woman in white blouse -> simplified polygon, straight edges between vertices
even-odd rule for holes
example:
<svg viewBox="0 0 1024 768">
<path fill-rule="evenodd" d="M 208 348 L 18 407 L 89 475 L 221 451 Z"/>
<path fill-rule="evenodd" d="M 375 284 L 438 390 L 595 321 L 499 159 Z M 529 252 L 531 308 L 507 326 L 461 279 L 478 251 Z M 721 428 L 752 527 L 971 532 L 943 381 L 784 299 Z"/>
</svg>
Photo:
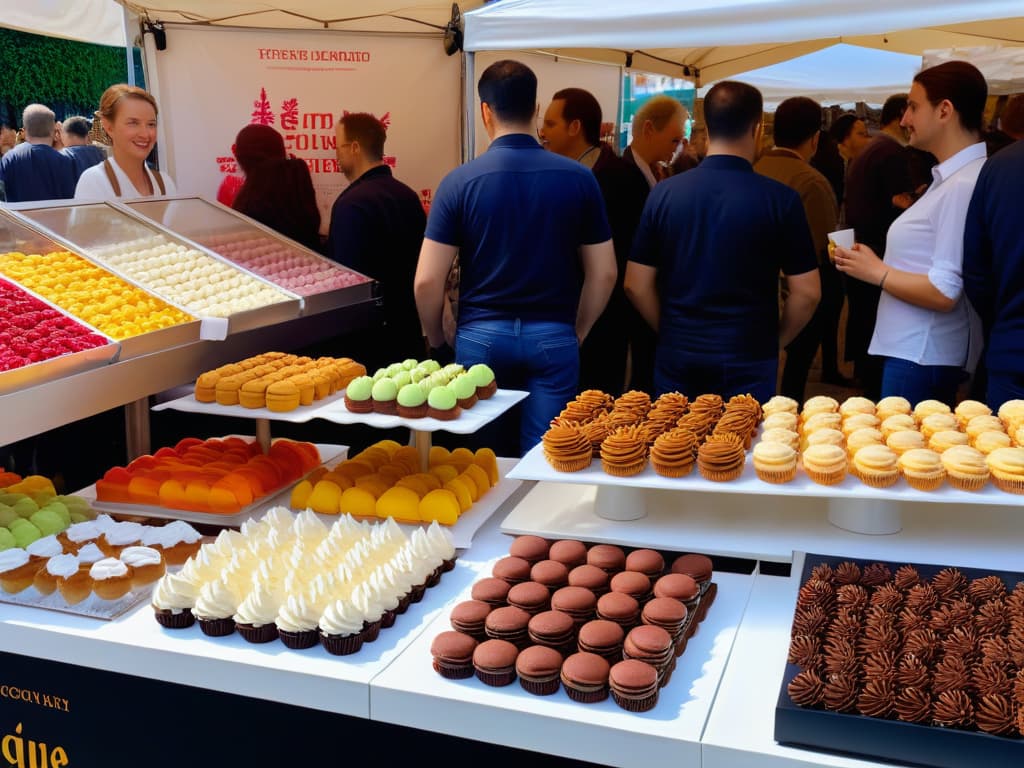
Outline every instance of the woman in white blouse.
<svg viewBox="0 0 1024 768">
<path fill-rule="evenodd" d="M 903 396 L 913 403 L 932 398 L 954 405 L 965 368 L 972 371 L 980 353 L 981 336 L 979 319 L 963 294 L 962 270 L 964 221 L 974 187 L 986 157 L 986 147 L 979 137 L 987 94 L 987 83 L 978 69 L 964 61 L 952 61 L 921 71 L 914 79 L 902 125 L 909 130 L 911 146 L 933 153 L 939 163 L 933 170 L 933 182 L 923 196 L 895 220 L 888 232 L 884 261 L 865 245 L 857 244 L 851 249 L 836 248 L 836 269 L 858 279 L 878 286 L 882 289 L 869 354 L 884 357 L 881 396 Z"/>
<path fill-rule="evenodd" d="M 112 142 L 111 158 L 86 170 L 79 179 L 75 192 L 75 199 L 97 200 L 115 198 L 133 198 L 176 193 L 175 185 L 169 176 L 150 169 L 145 162 L 155 144 L 157 137 L 157 104 L 152 95 L 140 88 L 118 83 L 107 89 L 101 98 L 99 113 L 103 127 Z"/>
</svg>

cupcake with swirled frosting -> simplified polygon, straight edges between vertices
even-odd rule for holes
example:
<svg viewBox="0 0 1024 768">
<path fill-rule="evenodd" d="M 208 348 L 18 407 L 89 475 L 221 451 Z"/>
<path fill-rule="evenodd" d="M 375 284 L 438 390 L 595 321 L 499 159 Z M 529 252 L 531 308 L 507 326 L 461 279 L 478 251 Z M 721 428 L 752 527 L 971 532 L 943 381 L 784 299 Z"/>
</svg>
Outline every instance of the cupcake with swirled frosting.
<svg viewBox="0 0 1024 768">
<path fill-rule="evenodd" d="M 695 462 L 696 442 L 696 436 L 689 430 L 678 427 L 659 436 L 655 441 L 651 449 L 650 456 L 651 465 L 657 474 L 667 477 L 682 477 L 688 475 L 692 470 Z"/>
<path fill-rule="evenodd" d="M 713 435 L 699 447 L 697 461 L 699 471 L 704 478 L 717 482 L 726 482 L 737 479 L 743 471 L 745 460 L 745 453 L 742 440 L 736 436 L 728 433 L 720 435 Z"/>
<path fill-rule="evenodd" d="M 622 477 L 635 475 L 640 473 L 646 465 L 647 457 L 646 445 L 635 427 L 624 427 L 618 429 L 606 438 L 602 444 L 601 451 L 601 457 L 602 467 L 607 474 Z"/>
<path fill-rule="evenodd" d="M 557 472 L 573 472 L 581 470 L 589 466 L 593 457 L 592 445 L 590 439 L 578 425 L 572 424 L 559 424 L 552 427 L 546 431 L 542 438 L 543 453 L 548 462 Z"/>
</svg>

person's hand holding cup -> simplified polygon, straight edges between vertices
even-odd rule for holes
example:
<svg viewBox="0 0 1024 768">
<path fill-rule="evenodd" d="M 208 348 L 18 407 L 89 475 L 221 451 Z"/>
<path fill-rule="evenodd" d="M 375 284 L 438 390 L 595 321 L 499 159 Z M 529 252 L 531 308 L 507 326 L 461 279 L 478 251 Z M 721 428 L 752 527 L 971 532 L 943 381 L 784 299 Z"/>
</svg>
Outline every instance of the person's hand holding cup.
<svg viewBox="0 0 1024 768">
<path fill-rule="evenodd" d="M 835 251 L 837 247 L 848 249 L 852 249 L 855 242 L 855 230 L 851 228 L 828 233 L 828 255 L 833 264 L 835 263 Z"/>
</svg>

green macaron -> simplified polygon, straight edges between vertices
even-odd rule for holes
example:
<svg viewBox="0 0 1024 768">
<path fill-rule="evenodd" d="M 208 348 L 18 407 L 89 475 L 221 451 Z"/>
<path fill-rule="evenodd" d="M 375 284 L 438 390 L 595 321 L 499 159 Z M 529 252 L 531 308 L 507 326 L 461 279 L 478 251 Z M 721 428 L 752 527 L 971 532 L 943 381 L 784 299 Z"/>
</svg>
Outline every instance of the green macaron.
<svg viewBox="0 0 1024 768">
<path fill-rule="evenodd" d="M 436 410 L 450 410 L 456 406 L 457 398 L 455 394 L 449 387 L 443 386 L 438 386 L 431 390 L 428 396 L 428 405 Z"/>
<path fill-rule="evenodd" d="M 352 380 L 348 385 L 346 389 L 346 396 L 353 401 L 365 401 L 371 399 L 374 380 L 367 376 L 361 376 Z"/>
<path fill-rule="evenodd" d="M 383 402 L 396 400 L 398 391 L 398 387 L 392 379 L 388 378 L 384 378 L 376 382 L 372 388 L 372 398 L 377 401 Z"/>
<path fill-rule="evenodd" d="M 398 405 L 408 408 L 413 408 L 421 406 L 427 399 L 427 395 L 419 385 L 410 383 L 402 387 L 399 391 L 397 397 L 397 401 Z"/>
</svg>

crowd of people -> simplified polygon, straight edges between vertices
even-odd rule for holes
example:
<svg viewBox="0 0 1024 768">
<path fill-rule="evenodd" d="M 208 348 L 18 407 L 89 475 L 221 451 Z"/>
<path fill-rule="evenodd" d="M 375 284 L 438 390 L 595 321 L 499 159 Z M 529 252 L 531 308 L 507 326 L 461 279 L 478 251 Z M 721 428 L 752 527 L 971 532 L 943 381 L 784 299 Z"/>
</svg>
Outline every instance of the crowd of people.
<svg viewBox="0 0 1024 768">
<path fill-rule="evenodd" d="M 488 66 L 478 81 L 481 115 L 491 146 L 479 157 L 451 171 L 438 185 L 428 218 L 415 192 L 393 176 L 384 159 L 385 127 L 369 113 L 347 113 L 336 122 L 338 167 L 350 183 L 333 204 L 327 241 L 323 242 L 309 168 L 287 155 L 281 135 L 268 126 L 246 125 L 232 147 L 245 179 L 230 194 L 232 206 L 293 239 L 380 281 L 384 298 L 378 329 L 355 354 L 372 366 L 423 354 L 492 366 L 503 387 L 527 389 L 511 453 L 536 445 L 554 415 L 580 390 L 750 394 L 765 401 L 778 391 L 800 401 L 819 347 L 823 381 L 849 385 L 838 362 L 841 309 L 849 302 L 844 349 L 857 383 L 869 397 L 902 396 L 913 402 L 933 398 L 952 404 L 968 391 L 993 405 L 1024 395 L 1021 341 L 1024 326 L 1024 249 L 1017 194 L 1024 165 L 1024 96 L 1006 102 L 1000 137 L 982 136 L 988 90 L 982 73 L 966 62 L 949 62 L 918 72 L 908 91 L 886 101 L 877 133 L 855 114 L 840 115 L 823 131 L 821 104 L 800 96 L 779 104 L 767 143 L 761 92 L 739 81 L 720 81 L 703 98 L 703 125 L 686 136 L 687 109 L 665 95 L 649 100 L 634 117 L 631 143 L 620 157 L 601 137 L 601 108 L 594 95 L 577 87 L 557 91 L 548 105 L 537 105 L 537 76 L 519 61 L 503 60 Z M 88 120 L 70 117 L 57 132 L 52 110 L 33 104 L 24 113 L 25 142 L 4 152 L 0 174 L 8 200 L 131 197 L 174 193 L 174 181 L 146 164 L 156 142 L 157 103 L 145 90 L 118 84 L 105 92 L 97 114 L 110 145 L 106 151 L 90 145 Z M 853 229 L 853 247 L 830 246 L 830 233 Z"/>
</svg>

